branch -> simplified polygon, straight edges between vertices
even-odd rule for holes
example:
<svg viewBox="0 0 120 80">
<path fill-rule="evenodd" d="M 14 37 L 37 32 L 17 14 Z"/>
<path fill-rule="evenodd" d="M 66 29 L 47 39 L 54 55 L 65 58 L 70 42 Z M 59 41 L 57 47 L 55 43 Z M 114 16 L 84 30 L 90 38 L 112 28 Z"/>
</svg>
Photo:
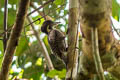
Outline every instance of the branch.
<svg viewBox="0 0 120 80">
<path fill-rule="evenodd" d="M 43 53 L 44 56 L 49 69 L 50 70 L 54 70 L 54 68 L 51 60 L 49 56 L 48 52 L 44 43 L 40 38 L 37 31 L 35 30 L 34 25 L 35 24 L 31 24 L 31 25 L 33 32 L 34 30 L 34 35 L 35 35 L 38 41 L 39 45 L 40 46 L 41 46 Z M 31 23 L 32 21 L 33 20 L 29 17 L 27 17 L 28 21 Z M 55 80 L 58 80 L 57 76 L 55 76 Z"/>
<path fill-rule="evenodd" d="M 93 79 L 95 74 L 97 71 L 99 75 L 101 75 L 101 79 L 104 75 L 102 67 L 106 70 L 106 68 L 107 68 L 113 65 L 115 63 L 113 63 L 109 65 L 110 61 L 108 59 L 110 58 L 105 57 L 107 53 L 114 54 L 113 51 L 115 42 L 116 42 L 114 37 L 113 36 L 111 28 L 110 16 L 111 10 L 111 1 L 113 0 L 91 0 L 89 4 L 89 1 L 79 0 L 79 4 L 80 20 L 82 36 L 82 49 L 84 57 L 81 61 L 82 61 L 82 65 L 85 66 L 81 68 L 88 72 L 87 74 L 89 78 Z M 91 38 L 93 34 L 95 36 L 96 31 L 95 29 L 94 33 L 91 33 L 91 27 L 96 27 L 97 29 L 97 38 L 98 39 L 94 38 L 93 42 Z M 100 57 L 103 58 L 102 60 L 103 66 L 101 63 L 99 56 L 99 52 L 100 53 Z M 94 64 L 94 62 L 96 59 L 97 61 Z M 92 6 L 92 5 L 96 5 L 97 6 Z M 103 59 L 106 59 L 104 62 Z M 99 7 L 95 7 L 98 6 L 99 4 Z M 99 69 L 100 72 L 98 72 Z M 94 42 L 97 41 L 96 43 Z M 99 42 L 99 46 L 98 44 Z M 94 57 L 93 55 L 94 53 Z M 112 60 L 111 61 L 112 63 Z M 97 66 L 94 66 L 95 65 Z"/>
<path fill-rule="evenodd" d="M 99 53 L 98 39 L 98 31 L 96 27 L 94 28 L 95 27 L 91 28 L 91 31 L 92 35 L 91 33 L 92 37 L 92 44 L 93 56 L 96 68 L 96 70 L 98 74 L 99 79 L 101 80 L 105 80 L 103 66 L 102 68 L 102 64 Z"/>
<path fill-rule="evenodd" d="M 8 10 L 7 6 L 8 4 L 8 0 L 5 0 L 5 4 L 4 9 L 5 9 L 4 14 L 4 31 L 5 33 L 3 39 L 4 49 L 4 53 L 7 45 L 8 36 L 7 29 L 7 24 L 8 14 Z"/>
<path fill-rule="evenodd" d="M 5 31 L 1 33 L 0 32 L 0 37 L 4 36 L 6 33 L 10 33 L 11 29 L 12 28 L 8 29 L 6 30 L 8 31 Z"/>
<path fill-rule="evenodd" d="M 38 41 L 40 46 L 41 46 L 43 53 L 44 56 L 46 60 L 49 70 L 53 70 L 54 68 L 51 60 L 48 53 L 44 43 L 43 42 L 40 38 L 37 32 L 34 27 L 34 24 L 31 24 L 31 26 L 35 36 L 36 37 Z M 31 23 L 32 21 L 33 20 L 29 17 L 27 17 L 28 21 Z"/>
<path fill-rule="evenodd" d="M 7 45 L 4 57 L 2 64 L 2 66 L 0 74 L 0 80 L 8 80 L 8 75 L 10 66 L 12 62 L 13 57 L 17 44 L 18 46 L 18 42 L 20 35 L 20 34 L 22 30 L 23 25 L 24 25 L 26 14 L 28 9 L 29 3 L 30 0 L 21 0 L 20 3 L 19 10 L 18 8 L 18 13 L 16 19 L 16 21 L 14 25 L 12 30 L 11 35 L 8 41 L 8 45 Z"/>
<path fill-rule="evenodd" d="M 48 20 L 52 20 L 52 18 L 51 17 L 47 15 L 45 16 L 41 11 L 37 10 L 37 11 L 44 19 Z M 37 8 L 31 1 L 30 6 L 32 6 L 36 11 Z"/>
<path fill-rule="evenodd" d="M 68 62 L 67 67 L 66 80 L 75 80 L 77 75 L 77 71 L 78 61 L 78 49 L 75 47 L 79 47 L 77 46 L 78 42 L 78 16 L 79 18 L 78 13 L 78 3 L 77 5 L 78 1 L 79 0 L 70 0 L 69 5 L 70 6 L 69 11 L 69 19 L 68 34 Z"/>
<path fill-rule="evenodd" d="M 39 18 L 29 23 L 28 25 L 24 26 L 26 27 L 36 22 L 36 21 L 39 21 L 41 18 Z M 43 18 L 43 17 L 42 17 Z"/>
<path fill-rule="evenodd" d="M 120 38 L 120 34 L 119 33 L 113 24 L 112 20 L 111 19 L 111 23 L 114 30 L 117 34 Z"/>
<path fill-rule="evenodd" d="M 46 16 L 46 20 L 51 20 L 53 19 L 49 16 L 47 16 L 51 13 L 49 12 L 45 15 L 41 12 L 38 10 L 38 12 L 42 17 L 39 18 L 33 21 L 27 25 L 24 27 L 26 27 L 36 22 L 37 21 L 38 21 L 43 18 L 45 19 Z M 61 7 L 56 8 L 55 11 L 58 9 L 59 9 L 65 5 L 64 3 L 62 6 L 61 4 Z"/>
<path fill-rule="evenodd" d="M 27 16 L 29 16 L 35 12 L 42 8 L 49 3 L 54 1 L 55 0 L 50 0 L 48 1 L 41 6 L 29 13 L 28 14 Z"/>
</svg>

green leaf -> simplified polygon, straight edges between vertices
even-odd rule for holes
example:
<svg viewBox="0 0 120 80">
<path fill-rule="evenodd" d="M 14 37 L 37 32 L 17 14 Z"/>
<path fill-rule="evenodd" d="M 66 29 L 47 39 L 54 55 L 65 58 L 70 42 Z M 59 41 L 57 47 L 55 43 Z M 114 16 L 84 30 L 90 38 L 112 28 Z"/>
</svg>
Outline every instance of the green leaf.
<svg viewBox="0 0 120 80">
<path fill-rule="evenodd" d="M 4 19 L 3 20 L 4 16 L 3 18 L 4 14 L 0 9 L 0 30 L 3 30 L 3 21 Z"/>
<path fill-rule="evenodd" d="M 23 78 L 29 78 L 27 79 L 33 78 L 33 80 L 40 80 L 40 76 L 42 75 L 43 71 L 44 71 L 43 66 L 33 66 L 35 65 L 32 66 L 25 69 L 23 74 Z"/>
<path fill-rule="evenodd" d="M 38 66 L 41 66 L 42 64 L 42 58 L 38 58 L 38 59 L 35 64 Z"/>
<path fill-rule="evenodd" d="M 12 9 L 14 8 L 9 8 L 11 9 L 8 9 L 8 27 L 9 27 L 14 24 L 16 17 L 16 10 Z"/>
<path fill-rule="evenodd" d="M 3 53 L 3 42 L 4 41 L 0 40 L 0 49 L 2 55 Z"/>
<path fill-rule="evenodd" d="M 9 24 L 6 26 L 11 27 L 12 27 L 13 23 L 14 24 L 16 17 L 16 10 L 13 9 L 13 8 L 9 8 L 11 9 L 8 9 L 8 20 L 7 24 Z M 0 13 L 0 30 L 3 30 L 3 26 L 4 18 L 4 14 L 1 10 Z"/>
<path fill-rule="evenodd" d="M 22 54 L 28 47 L 29 40 L 27 40 L 29 39 L 25 37 L 21 37 L 18 44 L 16 51 L 16 56 L 18 56 Z"/>
<path fill-rule="evenodd" d="M 57 5 L 60 5 L 64 3 L 64 0 L 56 0 L 53 2 Z"/>
<path fill-rule="evenodd" d="M 13 5 L 18 3 L 20 1 L 18 0 L 9 0 L 8 3 L 8 4 Z M 0 0 L 0 3 L 1 7 L 4 7 L 4 1 L 6 0 Z"/>
<path fill-rule="evenodd" d="M 64 10 L 64 15 L 67 15 L 68 14 L 68 10 Z"/>
<path fill-rule="evenodd" d="M 0 68 L 1 68 L 3 57 L 3 42 L 4 41 L 0 40 Z"/>
<path fill-rule="evenodd" d="M 9 4 L 13 4 L 11 5 L 16 4 L 20 1 L 18 0 L 9 0 Z"/>
<path fill-rule="evenodd" d="M 112 0 L 112 15 L 113 17 L 117 16 L 118 17 L 120 13 L 120 5 L 115 1 L 117 0 Z"/>
<path fill-rule="evenodd" d="M 51 78 L 54 78 L 56 75 L 60 78 L 65 78 L 66 72 L 66 70 L 64 68 L 62 71 L 54 70 L 50 70 L 52 71 L 48 72 L 47 76 Z"/>
<path fill-rule="evenodd" d="M 2 65 L 3 55 L 4 54 L 0 54 L 0 69 Z"/>
</svg>

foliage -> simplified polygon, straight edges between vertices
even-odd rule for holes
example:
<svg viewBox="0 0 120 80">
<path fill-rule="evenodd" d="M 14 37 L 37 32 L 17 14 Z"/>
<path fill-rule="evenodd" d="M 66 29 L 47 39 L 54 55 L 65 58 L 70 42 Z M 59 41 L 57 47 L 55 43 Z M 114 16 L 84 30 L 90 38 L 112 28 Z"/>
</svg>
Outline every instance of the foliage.
<svg viewBox="0 0 120 80">
<path fill-rule="evenodd" d="M 52 71 L 48 72 L 47 76 L 53 78 L 57 75 L 59 78 L 65 78 L 66 72 L 66 70 L 64 68 L 62 71 L 54 70 L 50 70 Z"/>
<path fill-rule="evenodd" d="M 120 4 L 118 4 L 116 0 L 112 0 L 112 16 L 115 17 L 118 21 L 120 17 Z"/>
<path fill-rule="evenodd" d="M 35 28 L 39 33 L 39 35 L 43 42 L 44 42 L 47 49 L 49 53 L 53 63 L 55 70 L 53 70 L 49 71 L 45 61 L 45 59 L 42 54 L 41 46 L 39 46 L 38 41 L 37 41 L 31 28 L 31 26 L 27 26 L 25 25 L 29 24 L 26 19 L 26 21 L 19 41 L 16 51 L 15 56 L 16 57 L 12 64 L 10 71 L 10 75 L 9 79 L 12 80 L 16 78 L 22 78 L 29 79 L 38 80 L 46 78 L 53 78 L 56 76 L 57 76 L 62 79 L 63 77 L 64 79 L 66 74 L 65 65 L 61 62 L 55 56 L 51 55 L 51 50 L 48 43 L 46 35 L 40 32 L 40 28 L 45 19 L 43 19 L 41 15 L 40 15 L 36 12 L 31 15 L 32 19 L 35 20 L 39 18 L 40 18 L 40 21 L 35 22 Z M 57 28 L 62 30 L 65 34 L 67 32 L 68 20 L 68 0 L 55 0 L 55 1 L 48 4 L 44 7 L 39 10 L 40 11 L 46 15 L 50 16 L 55 21 L 59 21 L 62 23 L 60 24 L 59 24 Z M 8 4 L 8 21 L 7 25 L 9 29 L 11 29 L 13 24 L 14 24 L 16 18 L 15 14 L 16 15 L 19 4 L 19 0 L 9 0 Z M 0 3 L 0 34 L 1 34 L 5 31 L 3 29 L 4 13 L 4 0 L 1 0 Z M 112 5 L 112 9 L 113 17 L 116 18 L 117 16 L 117 21 L 120 17 L 120 5 L 115 1 L 117 0 L 111 0 L 113 1 Z M 42 5 L 49 0 L 31 0 L 37 8 L 38 7 Z M 0 40 L 0 67 L 1 67 L 3 56 L 3 42 L 4 41 Z M 111 75 L 106 75 L 106 80 L 116 80 L 112 78 Z M 32 7 L 30 7 L 28 12 L 30 12 L 34 10 Z M 17 71 L 14 70 L 16 69 L 11 68 L 14 66 L 16 66 Z M 3 35 L 0 35 L 0 39 L 4 38 L 3 37 Z M 79 45 L 81 51 L 81 41 Z M 80 33 L 80 37 L 81 39 L 81 35 Z"/>
</svg>

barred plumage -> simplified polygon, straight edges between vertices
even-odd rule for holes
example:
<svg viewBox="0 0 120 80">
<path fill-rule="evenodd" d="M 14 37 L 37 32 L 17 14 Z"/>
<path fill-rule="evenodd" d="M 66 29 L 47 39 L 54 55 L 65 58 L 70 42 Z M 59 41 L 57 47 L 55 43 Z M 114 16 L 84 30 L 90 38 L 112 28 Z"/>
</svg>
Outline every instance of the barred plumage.
<svg viewBox="0 0 120 80">
<path fill-rule="evenodd" d="M 61 59 L 66 63 L 67 63 L 67 59 L 66 48 L 65 40 L 65 36 L 61 31 L 57 29 L 53 29 L 53 27 L 55 24 L 53 21 L 49 20 L 48 20 L 44 22 L 41 28 L 41 31 L 47 34 L 48 36 L 48 41 L 51 48 L 54 54 Z"/>
</svg>

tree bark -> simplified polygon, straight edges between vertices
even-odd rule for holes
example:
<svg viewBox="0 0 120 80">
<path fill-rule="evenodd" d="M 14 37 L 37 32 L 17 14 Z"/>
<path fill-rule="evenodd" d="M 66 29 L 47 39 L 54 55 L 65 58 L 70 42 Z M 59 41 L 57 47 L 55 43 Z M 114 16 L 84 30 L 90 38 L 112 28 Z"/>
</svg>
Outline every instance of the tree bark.
<svg viewBox="0 0 120 80">
<path fill-rule="evenodd" d="M 8 6 L 7 8 L 8 4 L 8 0 L 5 0 L 4 3 L 5 3 L 4 6 L 5 4 L 4 9 L 5 9 L 4 14 L 4 31 L 5 33 L 3 39 L 4 49 L 4 53 L 7 45 L 8 36 L 7 27 L 8 14 Z"/>
<path fill-rule="evenodd" d="M 75 47 L 79 47 L 77 46 L 78 42 L 78 21 L 79 17 L 78 14 L 79 16 L 78 11 L 78 0 L 69 0 L 69 17 L 68 32 L 68 62 L 67 67 L 66 80 L 75 80 L 77 75 L 77 71 L 78 59 L 78 49 Z"/>
<path fill-rule="evenodd" d="M 17 44 L 18 46 L 18 42 L 20 35 L 20 34 L 22 30 L 24 23 L 28 8 L 28 7 L 30 0 L 21 0 L 20 2 L 20 6 L 18 12 L 16 20 L 11 33 L 10 39 L 8 41 L 7 47 L 6 48 L 4 57 L 1 70 L 0 73 L 0 80 L 8 80 L 8 75 L 10 66 L 12 62 L 13 57 Z"/>
<path fill-rule="evenodd" d="M 79 0 L 79 4 L 80 20 L 80 24 L 82 35 L 82 50 L 83 54 L 82 54 L 80 59 L 81 71 L 79 74 L 80 77 L 81 75 L 81 80 L 85 80 L 90 79 L 94 77 L 94 74 L 96 74 L 95 65 L 93 61 L 92 51 L 91 28 L 97 28 L 98 30 L 98 38 L 99 50 L 100 56 L 102 60 L 103 67 L 105 71 L 112 71 L 111 74 L 115 69 L 115 71 L 120 71 L 118 69 L 116 70 L 116 68 L 112 69 L 114 68 L 111 66 L 119 65 L 116 67 L 119 67 L 120 61 L 119 63 L 120 47 L 119 49 L 120 45 L 116 43 L 119 41 L 115 40 L 115 39 L 112 32 L 111 23 L 111 18 L 110 20 L 111 12 L 111 0 Z M 115 76 L 119 78 L 119 72 L 116 72 L 117 75 Z"/>
<path fill-rule="evenodd" d="M 96 27 L 92 27 L 91 29 L 91 33 L 92 37 L 91 36 L 92 42 L 92 54 L 94 61 L 96 69 L 97 75 L 98 76 L 100 80 L 105 80 L 104 73 L 104 71 L 102 65 L 101 59 L 99 54 L 99 50 L 98 37 L 98 31 Z"/>
</svg>

